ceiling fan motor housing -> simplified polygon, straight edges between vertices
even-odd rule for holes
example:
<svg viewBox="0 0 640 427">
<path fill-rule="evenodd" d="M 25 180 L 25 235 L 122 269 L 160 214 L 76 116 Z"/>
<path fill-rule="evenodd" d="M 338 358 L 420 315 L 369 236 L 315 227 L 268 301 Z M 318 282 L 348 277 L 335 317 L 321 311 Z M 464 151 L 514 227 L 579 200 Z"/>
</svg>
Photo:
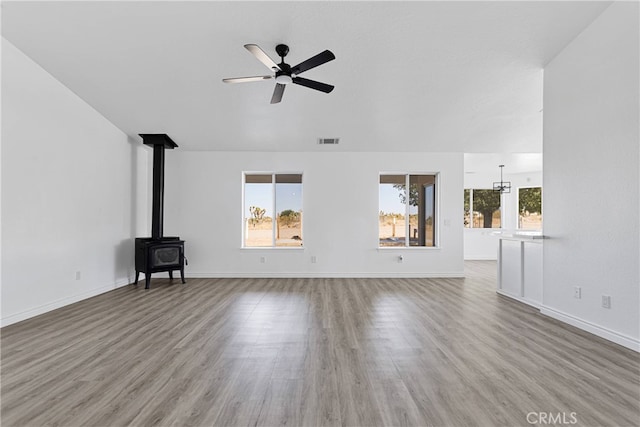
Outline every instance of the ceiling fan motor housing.
<svg viewBox="0 0 640 427">
<path fill-rule="evenodd" d="M 283 62 L 277 65 L 280 67 L 280 70 L 276 70 L 275 74 L 275 78 L 278 83 L 287 84 L 292 82 L 292 73 L 290 65 Z"/>
</svg>

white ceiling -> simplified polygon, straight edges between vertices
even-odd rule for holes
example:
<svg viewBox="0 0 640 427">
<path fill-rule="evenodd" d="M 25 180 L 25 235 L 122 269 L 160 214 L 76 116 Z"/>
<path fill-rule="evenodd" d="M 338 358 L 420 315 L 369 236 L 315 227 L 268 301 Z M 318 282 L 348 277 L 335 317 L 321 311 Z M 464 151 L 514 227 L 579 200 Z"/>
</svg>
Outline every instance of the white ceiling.
<svg viewBox="0 0 640 427">
<path fill-rule="evenodd" d="M 607 2 L 123 2 L 2 2 L 2 35 L 14 44 L 126 133 L 168 133 L 182 149 L 203 150 L 311 151 L 435 151 L 485 153 L 542 151 L 542 68 L 611 3 Z M 293 65 L 325 49 L 333 51 L 337 59 L 302 75 L 337 87 L 330 95 L 292 84 L 286 90 L 281 104 L 269 105 L 274 81 L 230 85 L 222 83 L 221 78 L 264 74 L 269 71 L 242 47 L 247 43 L 257 43 L 276 60 L 275 45 L 282 42 L 291 46 L 287 62 Z M 342 137 L 340 146 L 317 146 L 316 137 Z"/>
<path fill-rule="evenodd" d="M 518 173 L 537 172 L 542 173 L 543 163 L 542 153 L 464 153 L 464 166 L 465 174 L 487 175 L 494 178 L 500 174 L 500 170 L 499 165 L 504 165 L 504 174 L 507 175 Z"/>
</svg>

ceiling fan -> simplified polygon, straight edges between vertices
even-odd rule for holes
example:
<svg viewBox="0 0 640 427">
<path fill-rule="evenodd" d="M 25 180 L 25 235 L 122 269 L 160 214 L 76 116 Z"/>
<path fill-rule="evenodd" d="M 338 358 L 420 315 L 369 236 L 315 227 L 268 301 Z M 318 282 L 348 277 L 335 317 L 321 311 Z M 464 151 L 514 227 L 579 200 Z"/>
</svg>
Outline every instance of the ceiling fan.
<svg viewBox="0 0 640 427">
<path fill-rule="evenodd" d="M 330 93 L 334 88 L 334 86 L 320 82 L 299 77 L 298 75 L 304 72 L 335 59 L 335 55 L 330 51 L 326 50 L 294 66 L 285 63 L 284 60 L 289 51 L 289 46 L 282 44 L 277 45 L 275 49 L 281 60 L 280 64 L 276 64 L 257 44 L 247 44 L 243 46 L 275 74 L 271 75 L 232 78 L 225 78 L 222 82 L 229 83 L 237 83 L 267 80 L 275 78 L 276 84 L 271 101 L 271 105 L 281 101 L 286 85 L 290 83 L 296 84 L 327 93 Z"/>
</svg>

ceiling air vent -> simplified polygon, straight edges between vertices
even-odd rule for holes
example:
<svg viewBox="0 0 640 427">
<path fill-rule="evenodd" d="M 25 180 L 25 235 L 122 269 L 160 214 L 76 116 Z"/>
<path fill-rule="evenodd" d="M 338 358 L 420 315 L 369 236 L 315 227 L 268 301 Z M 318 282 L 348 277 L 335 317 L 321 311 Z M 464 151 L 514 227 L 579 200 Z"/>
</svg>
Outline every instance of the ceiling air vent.
<svg viewBox="0 0 640 427">
<path fill-rule="evenodd" d="M 335 145 L 339 144 L 339 138 L 318 138 L 318 144 L 321 145 Z"/>
</svg>

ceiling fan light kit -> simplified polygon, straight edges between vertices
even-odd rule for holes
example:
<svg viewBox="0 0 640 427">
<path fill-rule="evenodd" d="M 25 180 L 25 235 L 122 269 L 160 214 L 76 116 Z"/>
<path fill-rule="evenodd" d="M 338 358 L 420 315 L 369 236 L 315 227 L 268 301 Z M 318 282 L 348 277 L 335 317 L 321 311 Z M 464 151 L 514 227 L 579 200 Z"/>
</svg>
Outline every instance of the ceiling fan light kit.
<svg viewBox="0 0 640 427">
<path fill-rule="evenodd" d="M 281 74 L 276 77 L 276 82 L 282 84 L 287 84 L 292 83 L 293 80 L 292 77 L 287 75 Z"/>
<path fill-rule="evenodd" d="M 246 44 L 244 47 L 273 72 L 273 75 L 232 78 L 226 78 L 222 81 L 226 83 L 240 83 L 257 81 L 275 79 L 276 84 L 271 101 L 272 104 L 281 102 L 285 87 L 291 83 L 303 86 L 326 93 L 330 93 L 334 88 L 334 86 L 324 83 L 300 77 L 298 75 L 304 72 L 335 59 L 335 55 L 330 51 L 326 50 L 292 67 L 283 60 L 289 52 L 289 46 L 282 44 L 277 45 L 275 49 L 281 60 L 280 64 L 276 64 L 257 44 Z"/>
</svg>

